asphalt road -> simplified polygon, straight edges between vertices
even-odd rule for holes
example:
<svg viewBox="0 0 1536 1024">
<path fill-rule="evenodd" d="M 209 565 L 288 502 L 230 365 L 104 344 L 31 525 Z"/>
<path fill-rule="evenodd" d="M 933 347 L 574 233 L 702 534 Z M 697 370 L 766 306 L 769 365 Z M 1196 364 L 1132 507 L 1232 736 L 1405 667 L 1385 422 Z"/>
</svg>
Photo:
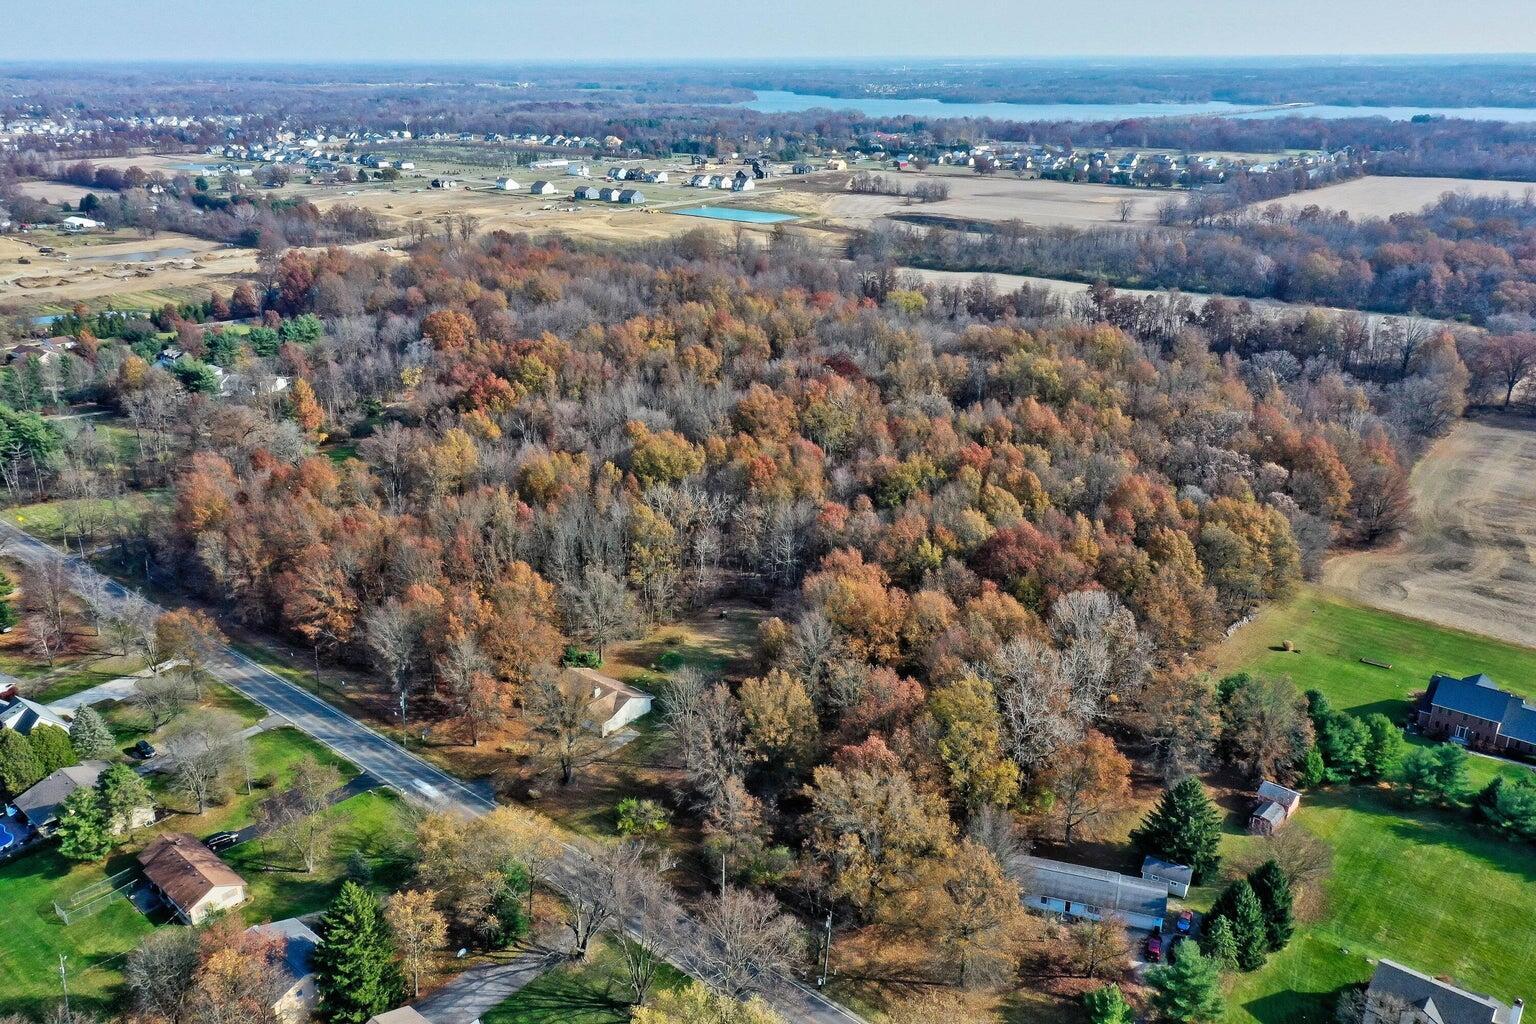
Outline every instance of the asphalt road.
<svg viewBox="0 0 1536 1024">
<path fill-rule="evenodd" d="M 220 656 L 209 661 L 210 670 L 220 681 L 277 714 L 387 786 L 418 803 L 477 816 L 488 813 L 497 806 L 494 798 L 417 756 L 308 691 L 282 678 L 234 649 L 225 647 Z M 863 1018 L 793 978 L 776 974 L 762 977 L 758 986 L 763 996 L 787 1021 L 808 1024 L 865 1024 Z M 122 597 L 130 592 L 77 558 L 65 554 L 0 519 L 0 537 L 6 553 L 27 561 L 64 558 L 83 575 L 106 581 L 107 589 Z M 685 943 L 697 950 L 708 950 L 710 941 L 701 925 L 678 907 L 677 922 Z M 563 845 L 567 851 L 556 869 L 575 874 L 590 869 L 576 837 L 569 835 Z M 690 955 L 684 952 L 673 958 L 678 966 L 697 974 Z M 644 930 L 644 920 L 624 921 L 626 931 Z"/>
</svg>

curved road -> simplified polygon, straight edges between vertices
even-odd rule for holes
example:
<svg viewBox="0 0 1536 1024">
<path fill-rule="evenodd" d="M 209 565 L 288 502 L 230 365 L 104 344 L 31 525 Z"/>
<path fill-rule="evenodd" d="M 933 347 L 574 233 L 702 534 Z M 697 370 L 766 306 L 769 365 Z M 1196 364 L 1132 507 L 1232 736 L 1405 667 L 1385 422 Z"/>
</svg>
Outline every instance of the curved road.
<svg viewBox="0 0 1536 1024">
<path fill-rule="evenodd" d="M 268 709 L 407 798 L 432 807 L 477 816 L 488 813 L 498 805 L 492 797 L 417 756 L 308 691 L 282 678 L 239 652 L 225 646 L 209 668 L 221 682 Z M 811 1024 L 864 1024 L 863 1018 L 791 977 L 777 975 L 761 979 L 760 993 L 787 1021 Z M 0 539 L 9 555 L 31 562 L 62 558 L 80 574 L 120 597 L 131 593 L 78 558 L 67 555 L 10 524 L 0 520 Z M 562 873 L 578 874 L 590 870 L 589 858 L 575 843 L 581 842 L 572 836 L 562 843 L 566 853 L 557 866 Z M 678 922 L 689 943 L 697 950 L 708 949 L 710 941 L 701 925 L 679 909 Z M 683 951 L 673 962 L 695 974 L 700 973 L 687 962 L 695 958 Z M 626 932 L 643 928 L 644 921 L 624 922 Z"/>
</svg>

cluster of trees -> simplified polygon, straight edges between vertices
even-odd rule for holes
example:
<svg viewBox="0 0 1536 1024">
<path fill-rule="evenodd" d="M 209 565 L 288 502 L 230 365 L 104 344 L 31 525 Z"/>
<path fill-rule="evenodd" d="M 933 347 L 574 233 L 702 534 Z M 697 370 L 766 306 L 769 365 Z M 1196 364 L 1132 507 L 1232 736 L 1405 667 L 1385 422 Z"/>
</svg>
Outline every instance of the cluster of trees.
<svg viewBox="0 0 1536 1024">
<path fill-rule="evenodd" d="M 1528 316 L 1536 311 L 1536 284 L 1520 256 L 1536 242 L 1536 200 L 1447 194 L 1419 213 L 1356 220 L 1342 212 L 1328 213 L 1312 207 L 1290 213 L 1271 206 L 1254 215 L 1230 216 L 1194 229 L 1040 228 L 1008 223 L 984 233 L 886 226 L 861 232 L 850 245 L 854 255 L 925 267 L 1017 273 L 1084 281 L 1104 280 L 1127 287 L 1168 288 L 1482 322 L 1501 314 Z"/>
<path fill-rule="evenodd" d="M 923 203 L 941 201 L 949 198 L 950 186 L 942 181 L 924 180 L 917 182 L 908 188 L 902 182 L 887 175 L 860 170 L 851 177 L 848 188 L 855 193 L 897 197 L 906 196 Z"/>
</svg>

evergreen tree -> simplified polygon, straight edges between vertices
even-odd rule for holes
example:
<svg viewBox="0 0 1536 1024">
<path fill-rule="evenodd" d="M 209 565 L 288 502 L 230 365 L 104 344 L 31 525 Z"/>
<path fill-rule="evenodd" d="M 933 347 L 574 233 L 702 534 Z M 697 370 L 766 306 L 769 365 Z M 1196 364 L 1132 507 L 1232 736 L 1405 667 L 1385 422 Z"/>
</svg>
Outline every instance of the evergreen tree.
<svg viewBox="0 0 1536 1024">
<path fill-rule="evenodd" d="M 1218 963 L 1202 954 L 1194 945 L 1186 943 L 1176 960 L 1170 964 L 1154 968 L 1147 975 L 1147 980 L 1154 990 L 1151 1001 L 1154 1008 L 1162 1018 L 1182 1024 L 1200 1024 L 1218 1019 L 1224 1012 L 1224 1004 L 1220 991 L 1220 968 Z"/>
<path fill-rule="evenodd" d="M 19 623 L 19 617 L 13 604 L 8 599 L 0 599 L 0 632 L 11 630 Z"/>
<path fill-rule="evenodd" d="M 1139 852 L 1189 866 L 1197 884 L 1214 874 L 1219 864 L 1218 851 L 1222 818 L 1198 778 L 1189 775 L 1165 793 L 1157 806 L 1130 836 Z"/>
<path fill-rule="evenodd" d="M 95 861 L 103 859 L 111 850 L 114 844 L 97 791 L 92 788 L 79 788 L 67 797 L 59 813 L 57 831 L 60 853 L 68 859 L 80 861 Z"/>
<path fill-rule="evenodd" d="M 1417 801 L 1426 802 L 1433 800 L 1446 801 L 1459 799 L 1466 789 L 1467 753 L 1462 747 L 1449 742 L 1430 747 L 1414 747 L 1402 760 L 1402 777 Z"/>
<path fill-rule="evenodd" d="M 1313 788 L 1323 783 L 1326 779 L 1326 766 L 1321 752 L 1315 744 L 1308 750 L 1301 774 L 1301 786 L 1308 789 Z"/>
<path fill-rule="evenodd" d="M 1249 971 L 1257 969 L 1266 960 L 1267 940 L 1263 910 L 1248 879 L 1239 879 L 1227 887 L 1218 898 L 1207 917 L 1208 927 L 1216 918 L 1224 918 L 1229 922 L 1236 947 L 1236 964 L 1240 970 Z"/>
<path fill-rule="evenodd" d="M 115 764 L 105 770 L 98 781 L 97 790 L 99 801 L 108 828 L 114 837 L 127 834 L 139 812 L 153 807 L 153 799 L 148 785 L 144 778 L 126 764 Z"/>
<path fill-rule="evenodd" d="M 99 713 L 89 706 L 82 706 L 76 713 L 70 732 L 70 741 L 76 755 L 82 761 L 107 758 L 114 750 L 114 741 L 110 731 Z"/>
<path fill-rule="evenodd" d="M 1374 779 L 1388 778 L 1395 774 L 1401 764 L 1406 747 L 1402 731 L 1385 714 L 1375 713 L 1366 717 L 1364 721 L 1369 737 L 1366 748 L 1366 774 Z"/>
<path fill-rule="evenodd" d="M 1248 880 L 1258 900 L 1263 913 L 1267 948 L 1272 952 L 1280 951 L 1288 944 L 1294 930 L 1293 912 L 1292 908 L 1293 900 L 1289 879 L 1276 860 L 1270 859 L 1249 874 Z"/>
<path fill-rule="evenodd" d="M 1082 999 L 1092 1024 L 1134 1024 L 1135 1014 L 1117 985 L 1110 984 L 1101 988 L 1084 993 Z"/>
<path fill-rule="evenodd" d="M 1205 955 L 1214 961 L 1224 970 L 1236 970 L 1238 949 L 1236 939 L 1230 920 L 1224 917 L 1207 918 L 1204 924 L 1200 946 Z"/>
<path fill-rule="evenodd" d="M 15 797 L 33 785 L 43 777 L 41 765 L 27 736 L 10 729 L 0 729 L 0 787 L 9 797 Z"/>
<path fill-rule="evenodd" d="M 69 731 L 49 725 L 39 725 L 33 728 L 28 738 L 41 772 L 41 777 L 45 777 L 55 771 L 79 763 L 71 742 Z"/>
<path fill-rule="evenodd" d="M 355 883 L 346 881 L 323 917 L 319 929 L 320 941 L 313 954 L 319 1016 L 329 1024 L 363 1024 L 372 1016 L 397 1006 L 404 996 L 404 984 L 382 908 L 375 895 Z"/>
</svg>

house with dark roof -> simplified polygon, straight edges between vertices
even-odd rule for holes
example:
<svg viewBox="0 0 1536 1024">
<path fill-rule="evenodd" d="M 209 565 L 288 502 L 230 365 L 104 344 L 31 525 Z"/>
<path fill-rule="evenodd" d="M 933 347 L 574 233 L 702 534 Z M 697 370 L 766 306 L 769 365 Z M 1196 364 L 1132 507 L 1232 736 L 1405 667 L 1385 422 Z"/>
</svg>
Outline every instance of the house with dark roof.
<svg viewBox="0 0 1536 1024">
<path fill-rule="evenodd" d="M 93 788 L 97 785 L 101 775 L 109 766 L 107 761 L 94 760 L 56 770 L 16 797 L 13 804 L 29 825 L 39 833 L 46 836 L 56 829 L 59 815 L 66 800 L 77 790 Z M 153 807 L 136 808 L 129 821 L 114 822 L 114 834 L 120 834 L 124 831 L 147 826 L 155 820 Z"/>
<path fill-rule="evenodd" d="M 316 1000 L 316 991 L 312 957 L 319 940 L 318 935 L 300 919 L 292 918 L 249 927 L 246 932 L 276 939 L 283 946 L 282 974 L 282 988 L 272 1005 L 274 1015 L 284 1024 L 299 1024 L 309 1018 Z"/>
<path fill-rule="evenodd" d="M 182 833 L 168 833 L 161 836 L 139 853 L 138 860 L 146 880 L 163 901 L 173 908 L 181 920 L 192 925 L 199 924 L 211 914 L 244 903 L 247 894 L 245 881 L 193 835 Z"/>
<path fill-rule="evenodd" d="M 1192 883 L 1193 872 L 1191 867 L 1164 860 L 1148 855 L 1144 859 L 1141 869 L 1141 877 L 1155 883 L 1162 883 L 1166 885 L 1170 894 L 1180 896 L 1186 896 Z"/>
<path fill-rule="evenodd" d="M 1381 959 L 1378 964 L 1368 988 L 1363 1024 L 1520 1024 L 1524 1003 L 1518 998 L 1510 1006 L 1488 996 L 1466 990 L 1387 959 Z"/>
<path fill-rule="evenodd" d="M 1480 673 L 1462 678 L 1436 674 L 1431 680 L 1417 714 L 1419 728 L 1427 736 L 1446 739 L 1478 751 L 1536 757 L 1536 707 L 1515 694 L 1502 689 L 1487 675 Z"/>
<path fill-rule="evenodd" d="M 1167 915 L 1168 885 L 1161 881 L 1137 878 L 1106 870 L 1024 855 L 1013 862 L 1019 870 L 1023 906 L 1042 912 L 1093 920 L 1116 914 L 1131 928 L 1147 931 L 1160 930 Z"/>
<path fill-rule="evenodd" d="M 1287 822 L 1292 814 L 1300 807 L 1301 793 L 1268 780 L 1262 780 L 1256 794 L 1257 800 L 1249 820 L 1249 831 L 1254 834 L 1271 835 Z"/>
<path fill-rule="evenodd" d="M 50 708 L 23 697 L 17 696 L 0 708 L 0 727 L 7 728 L 25 735 L 30 735 L 33 729 L 40 725 L 52 726 L 69 732 L 72 723 Z"/>
</svg>

